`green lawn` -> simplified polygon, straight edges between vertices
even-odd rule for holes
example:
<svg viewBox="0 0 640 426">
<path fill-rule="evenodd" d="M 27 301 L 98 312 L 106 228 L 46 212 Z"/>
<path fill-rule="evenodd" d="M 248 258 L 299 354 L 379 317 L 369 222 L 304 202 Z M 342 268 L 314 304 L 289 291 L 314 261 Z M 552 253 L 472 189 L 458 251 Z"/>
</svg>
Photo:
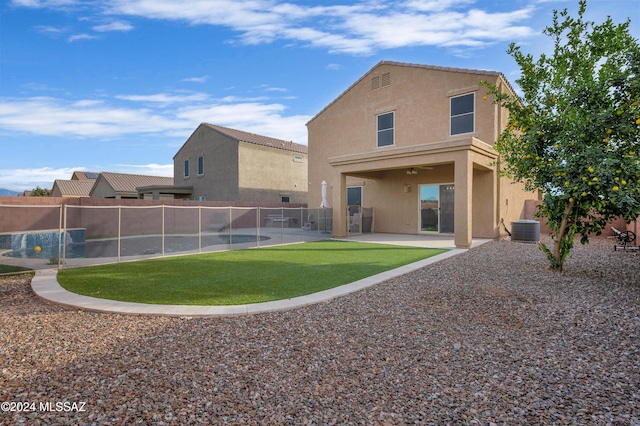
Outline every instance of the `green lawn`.
<svg viewBox="0 0 640 426">
<path fill-rule="evenodd" d="M 339 241 L 319 241 L 299 244 L 166 258 L 62 270 L 58 274 L 58 282 L 67 290 L 84 295 L 108 299 L 143 303 L 187 305 L 235 305 L 285 299 L 313 293 L 342 285 L 441 253 L 446 250 Z"/>
<path fill-rule="evenodd" d="M 0 274 L 20 273 L 25 272 L 33 272 L 33 270 L 31 269 L 17 266 L 5 265 L 0 264 Z"/>
</svg>

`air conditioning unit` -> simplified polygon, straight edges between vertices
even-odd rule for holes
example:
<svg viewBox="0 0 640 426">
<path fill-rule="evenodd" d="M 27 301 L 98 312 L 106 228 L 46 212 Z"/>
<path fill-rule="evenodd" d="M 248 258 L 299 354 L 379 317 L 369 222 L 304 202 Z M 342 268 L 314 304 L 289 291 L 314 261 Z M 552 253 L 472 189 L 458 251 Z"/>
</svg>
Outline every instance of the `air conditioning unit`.
<svg viewBox="0 0 640 426">
<path fill-rule="evenodd" d="M 533 220 L 520 220 L 511 222 L 512 234 L 511 239 L 512 241 L 529 242 L 538 242 L 540 239 L 540 222 Z"/>
</svg>

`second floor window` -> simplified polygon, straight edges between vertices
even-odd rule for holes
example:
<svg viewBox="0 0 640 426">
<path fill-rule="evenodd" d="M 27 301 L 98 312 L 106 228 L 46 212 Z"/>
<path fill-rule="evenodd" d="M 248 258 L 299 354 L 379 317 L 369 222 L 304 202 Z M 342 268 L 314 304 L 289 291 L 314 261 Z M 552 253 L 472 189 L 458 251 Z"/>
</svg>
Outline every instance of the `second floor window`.
<svg viewBox="0 0 640 426">
<path fill-rule="evenodd" d="M 199 157 L 198 158 L 198 175 L 203 175 L 204 173 L 204 158 L 205 157 L 201 156 Z"/>
<path fill-rule="evenodd" d="M 184 177 L 187 178 L 190 176 L 189 167 L 189 160 L 184 160 Z"/>
<path fill-rule="evenodd" d="M 383 114 L 377 116 L 377 146 L 380 147 L 394 145 L 394 112 L 391 112 Z"/>
<path fill-rule="evenodd" d="M 451 98 L 451 122 L 450 126 L 451 130 L 451 135 L 454 135 L 474 132 L 474 111 L 475 97 L 474 93 L 468 94 Z"/>
</svg>

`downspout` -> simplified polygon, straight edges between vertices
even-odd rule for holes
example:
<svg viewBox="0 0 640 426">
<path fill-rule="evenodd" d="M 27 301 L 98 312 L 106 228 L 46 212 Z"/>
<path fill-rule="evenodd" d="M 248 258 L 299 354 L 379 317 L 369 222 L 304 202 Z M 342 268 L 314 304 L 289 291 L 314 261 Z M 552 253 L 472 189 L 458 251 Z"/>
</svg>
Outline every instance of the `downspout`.
<svg viewBox="0 0 640 426">
<path fill-rule="evenodd" d="M 493 222 L 498 224 L 497 229 L 497 237 L 500 237 L 500 229 L 499 224 L 500 222 L 504 223 L 504 219 L 502 216 L 501 203 L 502 197 L 500 173 L 501 167 L 501 158 L 499 154 L 496 161 L 496 171 L 495 169 L 496 177 L 496 216 Z M 494 146 L 497 141 L 502 130 L 502 109 L 499 104 L 495 104 L 494 113 L 496 115 L 494 131 Z M 502 78 L 499 76 L 497 86 L 500 92 L 502 92 L 503 86 Z"/>
</svg>

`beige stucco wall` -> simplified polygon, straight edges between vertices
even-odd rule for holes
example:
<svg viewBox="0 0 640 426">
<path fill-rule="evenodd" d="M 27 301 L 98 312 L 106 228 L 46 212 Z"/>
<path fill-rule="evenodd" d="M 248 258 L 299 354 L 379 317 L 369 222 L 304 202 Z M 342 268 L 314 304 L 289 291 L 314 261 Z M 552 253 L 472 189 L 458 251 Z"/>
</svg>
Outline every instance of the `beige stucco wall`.
<svg viewBox="0 0 640 426">
<path fill-rule="evenodd" d="M 111 186 L 107 183 L 105 179 L 99 177 L 97 181 L 92 190 L 91 195 L 92 198 L 120 198 L 115 192 Z"/>
<path fill-rule="evenodd" d="M 492 146 L 506 122 L 506 114 L 485 97 L 487 89 L 479 84 L 484 80 L 508 88 L 498 73 L 465 72 L 383 63 L 364 76 L 308 123 L 309 137 L 309 206 L 320 204 L 320 185 L 323 179 L 329 184 L 329 203 L 334 209 L 334 235 L 342 236 L 346 233 L 345 192 L 347 186 L 363 186 L 363 207 L 374 207 L 374 232 L 419 233 L 419 184 L 456 184 L 455 243 L 465 247 L 473 237 L 491 238 L 498 235 L 500 218 L 506 215 L 505 221 L 522 214 L 524 200 L 535 195 L 524 193 L 521 185 L 511 185 L 505 178 L 498 178 L 496 162 L 498 156 Z M 475 132 L 450 136 L 450 101 L 453 96 L 475 93 Z M 376 130 L 377 114 L 395 111 L 395 145 L 377 148 Z M 371 79 L 384 74 L 390 75 L 390 85 L 372 91 Z M 418 167 L 418 175 L 406 175 L 408 167 Z M 409 191 L 405 193 L 405 185 L 411 185 Z"/>
<path fill-rule="evenodd" d="M 258 144 L 237 141 L 202 124 L 194 132 L 174 157 L 174 185 L 179 186 L 193 186 L 192 199 L 204 196 L 206 201 L 239 201 L 280 203 L 283 196 L 289 196 L 290 203 L 306 203 L 308 184 L 308 155 L 291 151 L 263 146 Z M 197 175 L 198 156 L 204 156 L 204 174 Z M 187 158 L 190 163 L 190 177 L 184 178 L 184 162 Z"/>
<path fill-rule="evenodd" d="M 193 186 L 192 199 L 204 196 L 207 201 L 233 201 L 239 198 L 238 185 L 238 142 L 207 127 L 200 125 L 174 157 L 174 186 Z M 199 156 L 204 156 L 204 174 L 198 176 L 197 169 Z M 190 163 L 190 177 L 184 178 L 184 162 L 187 158 Z"/>
<path fill-rule="evenodd" d="M 250 143 L 240 142 L 238 149 L 238 161 L 241 166 L 238 181 L 240 200 L 250 201 L 280 202 L 283 196 L 288 196 L 291 203 L 306 203 L 308 186 L 308 155 L 285 150 L 271 148 Z"/>
</svg>

